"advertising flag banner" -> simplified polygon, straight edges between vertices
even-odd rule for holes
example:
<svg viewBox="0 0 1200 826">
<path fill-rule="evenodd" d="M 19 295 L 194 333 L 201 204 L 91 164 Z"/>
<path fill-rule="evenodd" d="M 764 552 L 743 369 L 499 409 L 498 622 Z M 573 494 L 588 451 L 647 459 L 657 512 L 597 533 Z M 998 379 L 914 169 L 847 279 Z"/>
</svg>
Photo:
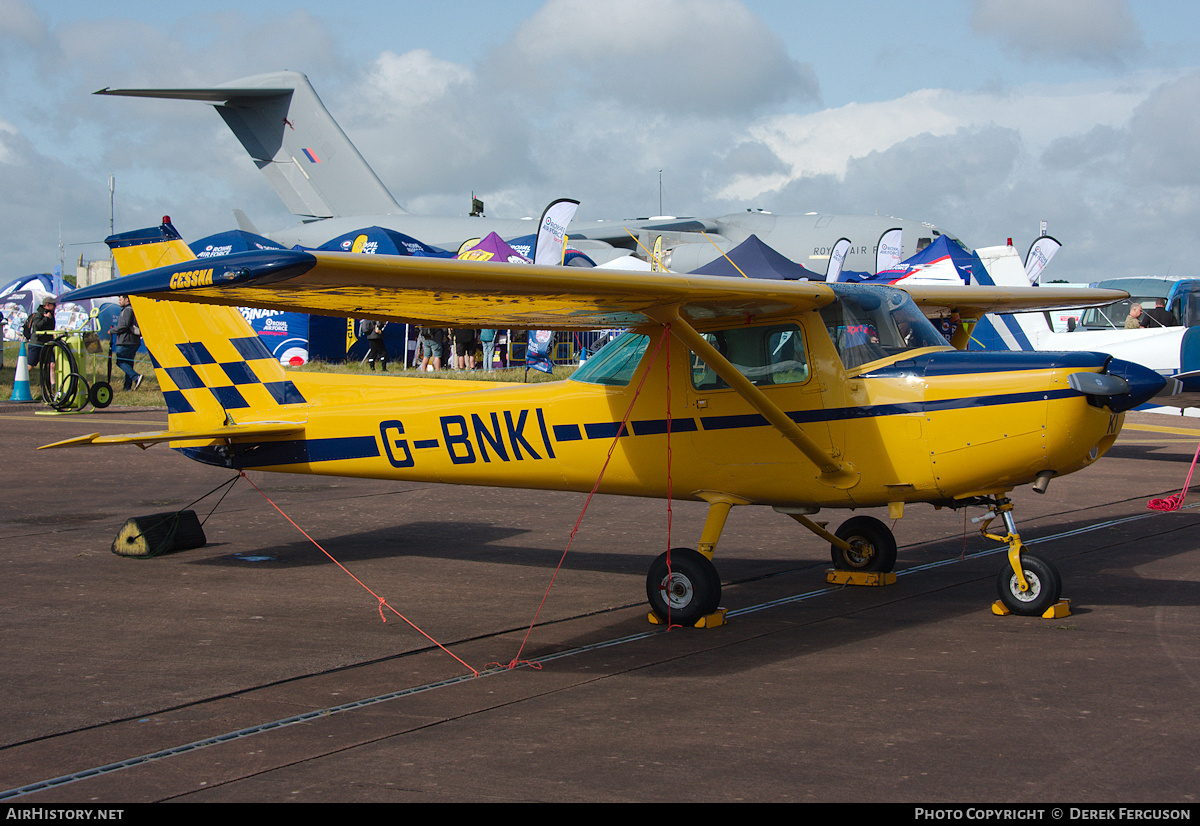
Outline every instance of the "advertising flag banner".
<svg viewBox="0 0 1200 826">
<path fill-rule="evenodd" d="M 902 262 L 902 228 L 894 228 L 882 233 L 877 248 L 877 262 L 876 269 L 877 273 L 896 268 Z"/>
<path fill-rule="evenodd" d="M 851 243 L 848 239 L 842 238 L 837 241 L 832 250 L 825 280 L 828 282 L 834 282 L 838 281 L 842 268 L 845 257 L 850 247 Z"/>
<path fill-rule="evenodd" d="M 526 369 L 532 368 L 548 374 L 553 373 L 553 366 L 551 358 L 554 344 L 554 331 L 536 330 L 530 330 L 528 336 L 526 355 Z"/>
<path fill-rule="evenodd" d="M 566 229 L 577 209 L 579 202 L 571 199 L 558 199 L 547 206 L 540 221 L 534 253 L 534 264 L 557 265 L 563 263 Z"/>
<path fill-rule="evenodd" d="M 1036 285 L 1040 284 L 1041 273 L 1054 255 L 1061 246 L 1060 242 L 1050 236 L 1040 236 L 1031 246 L 1027 254 L 1025 264 L 1025 271 L 1031 285 Z"/>
</svg>

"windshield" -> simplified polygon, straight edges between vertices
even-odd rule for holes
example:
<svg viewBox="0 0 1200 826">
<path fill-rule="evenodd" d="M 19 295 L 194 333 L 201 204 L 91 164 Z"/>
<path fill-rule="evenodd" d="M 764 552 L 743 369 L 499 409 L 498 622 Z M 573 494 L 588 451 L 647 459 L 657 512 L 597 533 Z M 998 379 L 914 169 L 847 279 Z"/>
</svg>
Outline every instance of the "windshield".
<svg viewBox="0 0 1200 826">
<path fill-rule="evenodd" d="M 906 292 L 895 288 L 877 285 L 829 284 L 838 298 L 819 312 L 846 368 L 853 369 L 869 362 L 917 349 L 931 347 L 948 348 L 946 340 L 920 311 Z"/>
<path fill-rule="evenodd" d="M 1084 311 L 1079 327 L 1086 329 L 1124 329 L 1132 304 L 1136 303 L 1144 309 L 1153 308 L 1158 297 L 1147 295 L 1136 295 L 1107 306 L 1096 308 L 1089 308 Z"/>
<path fill-rule="evenodd" d="M 1183 326 L 1190 327 L 1200 325 L 1200 281 L 1185 281 L 1178 284 L 1175 290 L 1169 307 Z"/>
</svg>

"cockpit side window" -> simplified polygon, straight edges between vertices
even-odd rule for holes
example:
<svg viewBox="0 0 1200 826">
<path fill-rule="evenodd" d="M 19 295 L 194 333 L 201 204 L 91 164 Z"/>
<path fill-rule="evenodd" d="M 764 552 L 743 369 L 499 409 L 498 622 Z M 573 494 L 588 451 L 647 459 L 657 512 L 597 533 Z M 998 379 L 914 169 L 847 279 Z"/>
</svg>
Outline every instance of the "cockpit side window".
<svg viewBox="0 0 1200 826">
<path fill-rule="evenodd" d="M 736 328 L 702 334 L 707 341 L 731 362 L 738 371 L 756 385 L 761 386 L 802 383 L 808 381 L 810 372 L 802 332 L 795 323 L 769 326 Z M 697 356 L 691 355 L 691 374 L 693 387 L 698 390 L 710 390 L 727 388 L 728 384 Z"/>
</svg>

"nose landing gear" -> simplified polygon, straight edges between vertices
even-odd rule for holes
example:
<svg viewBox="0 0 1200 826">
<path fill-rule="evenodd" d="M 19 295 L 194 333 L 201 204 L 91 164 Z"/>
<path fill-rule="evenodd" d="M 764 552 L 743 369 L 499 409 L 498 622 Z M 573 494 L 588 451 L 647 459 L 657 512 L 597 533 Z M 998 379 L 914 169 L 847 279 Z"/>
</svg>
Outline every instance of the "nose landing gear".
<svg viewBox="0 0 1200 826">
<path fill-rule="evenodd" d="M 999 496 L 990 510 L 973 521 L 983 522 L 980 531 L 987 538 L 1008 544 L 1007 564 L 998 572 L 997 585 L 999 601 L 993 605 L 993 613 L 1000 615 L 1011 613 L 1022 616 L 1038 616 L 1049 618 L 1070 616 L 1069 600 L 1061 600 L 1062 580 L 1057 568 L 1048 560 L 1026 551 L 1017 531 L 1012 514 L 1013 505 L 1007 497 Z M 988 527 L 998 516 L 1003 519 L 1007 532 L 1004 536 L 988 533 Z"/>
</svg>

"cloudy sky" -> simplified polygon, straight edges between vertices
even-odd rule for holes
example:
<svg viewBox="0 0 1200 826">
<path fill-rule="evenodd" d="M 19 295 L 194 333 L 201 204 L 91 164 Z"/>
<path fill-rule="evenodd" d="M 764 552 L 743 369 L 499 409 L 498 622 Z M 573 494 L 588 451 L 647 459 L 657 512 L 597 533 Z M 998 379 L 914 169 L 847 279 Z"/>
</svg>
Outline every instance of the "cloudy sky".
<svg viewBox="0 0 1200 826">
<path fill-rule="evenodd" d="M 1023 255 L 1044 221 L 1064 246 L 1045 277 L 1084 281 L 1132 275 L 1200 275 L 1189 258 L 1200 231 L 1200 4 L 1192 0 L 858 0 L 801 4 L 788 0 L 488 0 L 295 2 L 208 0 L 204 3 L 0 0 L 0 281 L 54 268 L 62 242 L 67 261 L 104 257 L 110 218 L 109 177 L 115 178 L 115 231 L 153 225 L 166 213 L 189 240 L 234 227 L 232 209 L 242 208 L 264 232 L 295 223 L 216 114 L 206 104 L 93 96 L 102 87 L 205 86 L 282 68 L 305 72 L 336 119 L 405 209 L 436 214 L 464 214 L 474 191 L 494 217 L 536 216 L 556 196 L 579 199 L 579 220 L 656 215 L 661 169 L 666 214 L 710 217 L 755 207 L 778 213 L 831 212 L 891 215 L 936 223 L 974 247 L 1014 241 Z"/>
</svg>

